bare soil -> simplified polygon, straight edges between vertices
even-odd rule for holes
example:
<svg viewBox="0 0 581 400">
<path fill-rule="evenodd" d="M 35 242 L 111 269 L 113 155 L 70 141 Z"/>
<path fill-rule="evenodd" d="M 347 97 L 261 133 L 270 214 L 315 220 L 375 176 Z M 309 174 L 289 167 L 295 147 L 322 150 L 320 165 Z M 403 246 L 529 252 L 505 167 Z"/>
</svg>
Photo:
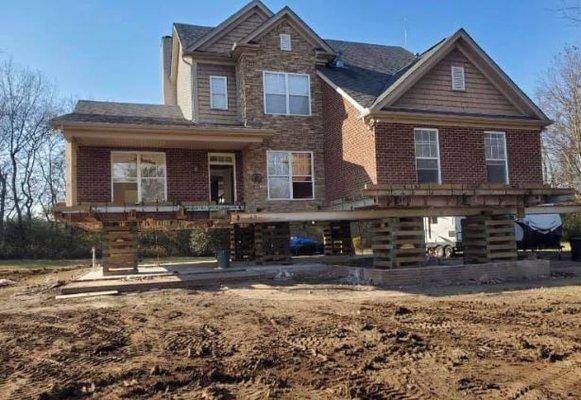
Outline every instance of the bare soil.
<svg viewBox="0 0 581 400">
<path fill-rule="evenodd" d="M 300 284 L 239 286 L 205 291 L 171 290 L 100 298 L 54 300 L 58 284 L 86 271 L 73 269 L 57 271 L 0 271 L 0 277 L 17 281 L 17 285 L 0 288 L 0 399 L 138 398 L 223 399 L 237 398 L 248 399 L 386 399 L 457 398 L 552 399 L 581 398 L 581 273 L 560 272 L 543 282 L 467 286 L 398 291 L 381 290 L 365 286 Z"/>
</svg>

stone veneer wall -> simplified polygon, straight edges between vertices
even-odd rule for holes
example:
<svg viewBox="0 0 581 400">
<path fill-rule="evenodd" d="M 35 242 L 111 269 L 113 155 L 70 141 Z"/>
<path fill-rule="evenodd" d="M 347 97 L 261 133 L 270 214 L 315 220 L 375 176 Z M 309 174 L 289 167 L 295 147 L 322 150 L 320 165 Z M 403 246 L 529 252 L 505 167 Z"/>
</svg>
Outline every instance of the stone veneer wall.
<svg viewBox="0 0 581 400">
<path fill-rule="evenodd" d="M 316 55 L 313 47 L 286 21 L 284 20 L 258 40 L 259 50 L 242 55 L 238 63 L 239 95 L 239 111 L 242 119 L 248 126 L 259 126 L 272 129 L 276 132 L 273 137 L 261 145 L 244 150 L 244 182 L 246 207 L 249 212 L 259 209 L 266 211 L 288 211 L 311 210 L 323 205 L 325 193 L 324 160 L 324 144 L 322 114 L 322 83 L 316 74 Z M 279 200 L 271 201 L 267 200 L 266 150 L 293 150 L 312 151 L 314 159 L 315 200 Z M 265 115 L 263 96 L 263 71 L 302 73 L 310 74 L 312 116 L 279 116 Z M 283 32 L 291 35 L 292 51 L 281 51 L 279 47 L 279 36 Z M 262 175 L 263 181 L 259 184 L 252 182 L 252 176 L 257 173 Z"/>
</svg>

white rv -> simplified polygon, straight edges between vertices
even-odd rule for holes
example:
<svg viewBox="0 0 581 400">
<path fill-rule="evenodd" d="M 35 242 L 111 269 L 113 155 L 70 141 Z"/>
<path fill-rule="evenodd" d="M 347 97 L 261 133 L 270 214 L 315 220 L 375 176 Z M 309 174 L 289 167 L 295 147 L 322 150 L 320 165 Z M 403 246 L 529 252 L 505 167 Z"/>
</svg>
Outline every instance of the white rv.
<svg viewBox="0 0 581 400">
<path fill-rule="evenodd" d="M 559 246 L 562 235 L 562 221 L 559 214 L 540 214 L 536 215 L 528 215 L 521 219 L 515 219 L 515 237 L 519 248 L 533 248 L 554 247 Z M 449 257 L 459 251 L 462 251 L 462 234 L 461 221 L 464 217 L 426 217 L 424 220 L 424 227 L 426 247 L 429 252 L 438 257 Z"/>
</svg>

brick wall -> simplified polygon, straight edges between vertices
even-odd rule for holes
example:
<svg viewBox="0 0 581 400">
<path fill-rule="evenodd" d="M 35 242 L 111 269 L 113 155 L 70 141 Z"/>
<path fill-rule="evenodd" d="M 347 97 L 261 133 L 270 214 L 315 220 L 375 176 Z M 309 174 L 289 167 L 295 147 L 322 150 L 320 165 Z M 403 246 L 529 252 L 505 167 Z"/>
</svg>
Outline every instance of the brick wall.
<svg viewBox="0 0 581 400">
<path fill-rule="evenodd" d="M 237 72 L 239 96 L 239 112 L 242 119 L 248 126 L 259 126 L 272 129 L 276 132 L 273 137 L 261 145 L 245 149 L 244 154 L 244 181 L 246 206 L 248 211 L 259 209 L 266 211 L 296 211 L 314 209 L 323 204 L 325 192 L 324 161 L 324 142 L 322 126 L 322 105 L 321 82 L 316 75 L 316 56 L 313 46 L 286 21 L 282 21 L 257 41 L 260 47 L 254 52 L 244 54 L 239 58 Z M 267 201 L 266 150 L 295 150 L 314 151 L 314 160 L 315 200 L 288 201 L 284 200 Z M 312 116 L 274 116 L 264 114 L 262 72 L 271 71 L 305 73 L 310 75 Z M 279 33 L 287 33 L 291 35 L 292 51 L 281 51 L 279 47 Z M 260 183 L 252 182 L 253 174 L 260 174 L 263 178 Z"/>
<path fill-rule="evenodd" d="M 110 152 L 114 150 L 132 151 L 158 151 L 166 153 L 168 201 L 207 201 L 209 197 L 209 186 L 207 152 L 202 150 L 145 148 L 138 149 L 98 147 L 82 147 L 78 148 L 77 175 L 77 190 L 78 202 L 111 202 L 111 191 Z M 243 191 L 238 191 L 240 196 Z"/>
<path fill-rule="evenodd" d="M 486 171 L 484 149 L 484 130 L 500 131 L 497 129 L 440 126 L 434 125 L 420 125 L 422 127 L 437 128 L 439 132 L 440 154 L 442 183 L 477 184 L 486 182 Z M 378 183 L 382 184 L 402 184 L 417 183 L 413 138 L 413 130 L 417 125 L 390 123 L 379 123 L 375 128 Z M 507 137 L 507 148 L 510 184 L 519 184 L 542 183 L 540 136 L 539 132 L 520 130 L 505 130 Z"/>
<path fill-rule="evenodd" d="M 373 132 L 362 120 L 358 119 L 359 111 L 355 108 L 329 85 L 323 83 L 323 126 L 325 141 L 325 162 L 326 200 L 331 201 L 357 194 L 368 183 L 375 183 L 377 179 L 375 144 Z"/>
</svg>

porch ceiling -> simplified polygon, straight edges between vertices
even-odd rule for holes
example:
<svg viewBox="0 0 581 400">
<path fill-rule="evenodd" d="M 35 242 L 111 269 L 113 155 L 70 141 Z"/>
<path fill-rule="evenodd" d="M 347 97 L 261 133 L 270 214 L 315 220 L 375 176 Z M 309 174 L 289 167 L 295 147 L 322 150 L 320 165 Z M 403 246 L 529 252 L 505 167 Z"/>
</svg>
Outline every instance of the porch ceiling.
<svg viewBox="0 0 581 400">
<path fill-rule="evenodd" d="M 274 132 L 270 130 L 235 126 L 231 127 L 155 127 L 103 126 L 99 125 L 91 126 L 68 126 L 63 128 L 63 134 L 67 140 L 72 141 L 79 145 L 86 146 L 126 147 L 211 149 L 216 150 L 240 150 L 249 145 L 262 143 L 266 139 L 270 137 Z"/>
</svg>

